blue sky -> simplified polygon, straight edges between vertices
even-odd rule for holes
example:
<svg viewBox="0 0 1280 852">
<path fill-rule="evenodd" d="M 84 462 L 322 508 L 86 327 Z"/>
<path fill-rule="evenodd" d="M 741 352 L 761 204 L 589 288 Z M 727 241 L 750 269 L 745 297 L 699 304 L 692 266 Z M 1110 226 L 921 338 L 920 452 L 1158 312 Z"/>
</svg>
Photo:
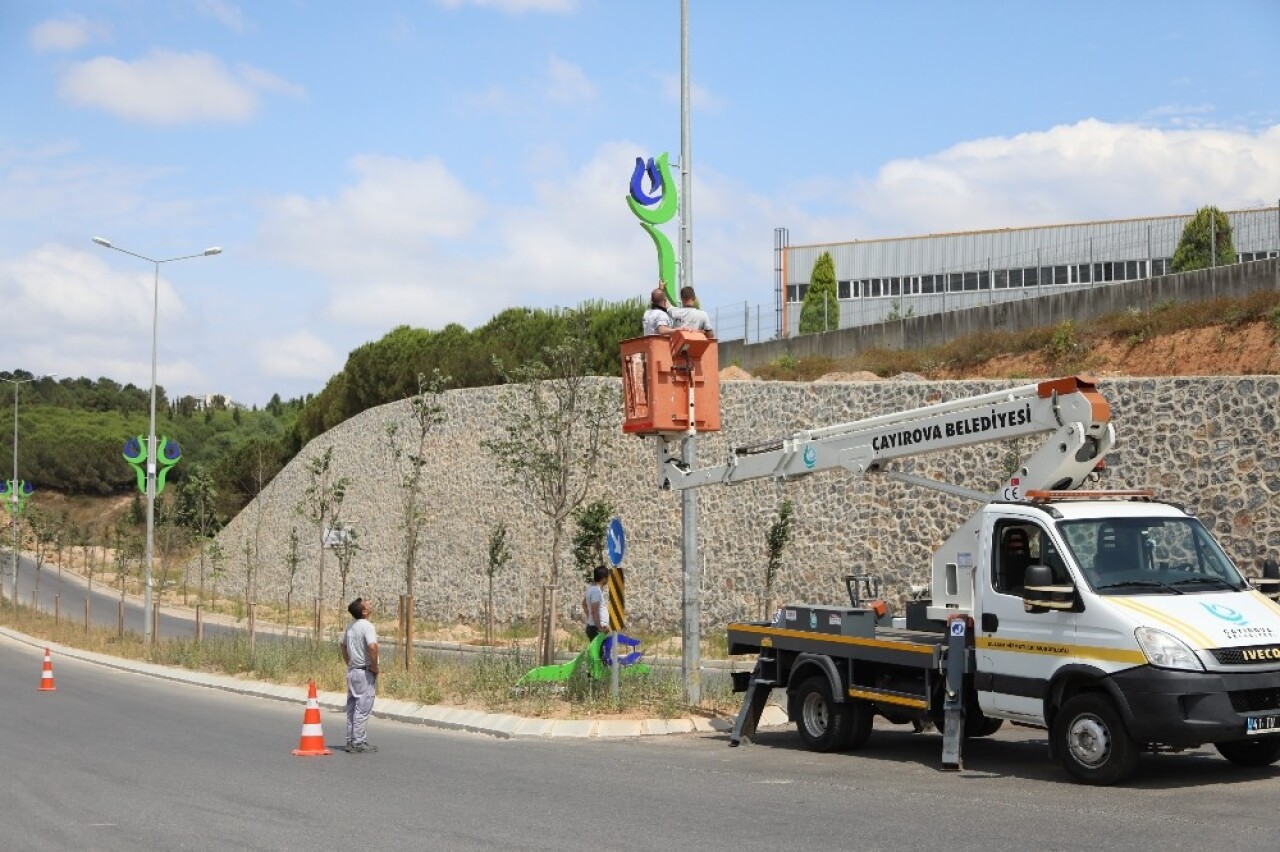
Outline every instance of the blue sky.
<svg viewBox="0 0 1280 852">
<path fill-rule="evenodd" d="M 150 258 L 169 258 L 220 245 L 223 255 L 162 265 L 157 376 L 171 395 L 222 393 L 249 404 L 318 391 L 355 347 L 404 323 L 436 330 L 453 321 L 473 328 L 509 305 L 562 306 L 642 295 L 657 277 L 654 247 L 624 203 L 635 157 L 679 152 L 679 0 L 384 0 L 370 3 L 204 0 L 0 0 L 0 368 L 149 383 L 153 265 L 92 244 L 93 235 Z M 1275 204 L 1280 194 L 1280 98 L 1276 82 L 1280 2 L 1252 2 L 894 3 L 691 0 L 689 22 L 692 89 L 693 278 L 705 309 L 772 303 L 773 228 L 787 226 L 793 244 L 1189 212 L 1206 203 L 1232 209 Z"/>
</svg>

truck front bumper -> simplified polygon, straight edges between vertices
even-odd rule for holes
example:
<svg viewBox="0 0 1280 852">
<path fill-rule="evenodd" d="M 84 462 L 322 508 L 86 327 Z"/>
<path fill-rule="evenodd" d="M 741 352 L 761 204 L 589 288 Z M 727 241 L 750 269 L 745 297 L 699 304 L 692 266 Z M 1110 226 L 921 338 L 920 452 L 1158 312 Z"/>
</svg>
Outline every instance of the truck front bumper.
<svg viewBox="0 0 1280 852">
<path fill-rule="evenodd" d="M 1111 679 L 1129 732 L 1136 741 L 1182 747 L 1246 738 L 1248 717 L 1280 715 L 1280 671 L 1250 673 L 1186 672 L 1143 666 L 1114 674 Z M 1275 733 L 1263 736 L 1280 736 Z"/>
</svg>

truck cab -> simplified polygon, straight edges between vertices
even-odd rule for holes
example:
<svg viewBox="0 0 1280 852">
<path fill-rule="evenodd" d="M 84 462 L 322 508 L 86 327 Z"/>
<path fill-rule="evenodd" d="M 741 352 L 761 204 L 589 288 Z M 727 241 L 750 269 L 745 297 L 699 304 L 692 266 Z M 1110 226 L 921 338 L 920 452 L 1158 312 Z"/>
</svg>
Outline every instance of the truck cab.
<svg viewBox="0 0 1280 852">
<path fill-rule="evenodd" d="M 1140 748 L 1181 749 L 1213 742 L 1228 759 L 1247 764 L 1268 764 L 1280 757 L 1280 605 L 1253 588 L 1202 524 L 1177 507 L 1146 498 L 1098 500 L 1076 491 L 1055 499 L 1018 505 L 992 503 L 984 511 L 980 562 L 990 570 L 974 573 L 976 671 L 973 680 L 982 714 L 1051 730 L 1051 745 L 1068 770 L 1084 780 L 1117 780 L 1132 772 Z"/>
</svg>

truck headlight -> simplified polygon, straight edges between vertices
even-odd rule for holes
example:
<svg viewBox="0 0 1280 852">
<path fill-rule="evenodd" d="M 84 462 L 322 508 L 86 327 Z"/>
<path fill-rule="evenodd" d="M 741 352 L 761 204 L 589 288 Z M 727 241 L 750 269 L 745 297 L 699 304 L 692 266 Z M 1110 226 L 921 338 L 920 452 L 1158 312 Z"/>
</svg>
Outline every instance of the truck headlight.
<svg viewBox="0 0 1280 852">
<path fill-rule="evenodd" d="M 1203 665 L 1190 647 L 1174 636 L 1164 631 L 1149 627 L 1138 627 L 1135 631 L 1135 638 L 1151 665 L 1164 668 L 1203 671 Z"/>
</svg>

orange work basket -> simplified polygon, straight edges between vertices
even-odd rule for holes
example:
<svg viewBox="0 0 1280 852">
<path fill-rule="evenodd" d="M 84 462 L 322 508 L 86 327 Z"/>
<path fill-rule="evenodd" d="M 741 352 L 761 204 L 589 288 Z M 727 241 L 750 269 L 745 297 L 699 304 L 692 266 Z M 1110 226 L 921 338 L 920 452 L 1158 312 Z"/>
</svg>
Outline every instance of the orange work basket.
<svg viewBox="0 0 1280 852">
<path fill-rule="evenodd" d="M 701 332 L 678 329 L 669 336 L 655 335 L 629 339 L 621 343 L 624 417 L 623 431 L 630 434 L 643 435 L 687 432 L 692 408 L 695 432 L 714 432 L 720 429 L 719 373 L 717 341 Z"/>
</svg>

